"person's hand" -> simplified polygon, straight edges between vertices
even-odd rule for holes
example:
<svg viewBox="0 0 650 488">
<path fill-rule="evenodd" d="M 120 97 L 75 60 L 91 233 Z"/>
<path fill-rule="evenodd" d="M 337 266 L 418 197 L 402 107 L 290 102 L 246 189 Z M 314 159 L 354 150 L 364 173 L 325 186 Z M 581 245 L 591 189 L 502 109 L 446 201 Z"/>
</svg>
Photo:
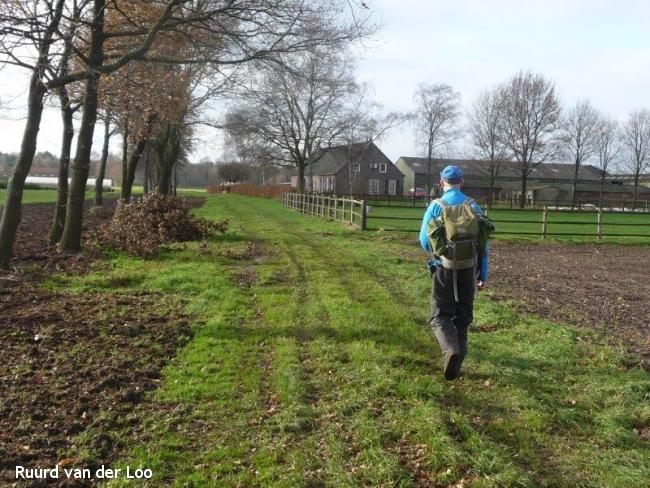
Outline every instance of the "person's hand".
<svg viewBox="0 0 650 488">
<path fill-rule="evenodd" d="M 477 281 L 477 287 L 478 291 L 481 291 L 485 289 L 487 285 L 482 281 L 478 280 L 480 281 Z"/>
</svg>

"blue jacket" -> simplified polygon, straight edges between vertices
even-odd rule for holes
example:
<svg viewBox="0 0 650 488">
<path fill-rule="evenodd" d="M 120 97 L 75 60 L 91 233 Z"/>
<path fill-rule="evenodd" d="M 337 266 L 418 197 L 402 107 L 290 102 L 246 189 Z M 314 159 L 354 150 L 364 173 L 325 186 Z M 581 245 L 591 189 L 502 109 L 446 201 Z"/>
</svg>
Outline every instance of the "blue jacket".
<svg viewBox="0 0 650 488">
<path fill-rule="evenodd" d="M 430 221 L 440 216 L 443 210 L 441 205 L 434 200 L 427 209 L 424 215 L 420 232 L 419 237 L 421 245 L 426 252 L 431 252 L 428 240 L 427 232 Z M 449 205 L 457 205 L 462 203 L 469 197 L 458 189 L 447 189 L 441 198 Z M 487 244 L 482 253 L 482 258 L 480 264 L 479 280 L 483 282 L 487 281 L 489 269 L 489 257 L 488 259 L 489 250 Z M 479 204 L 473 203 L 473 207 L 479 214 L 483 214 Z"/>
</svg>

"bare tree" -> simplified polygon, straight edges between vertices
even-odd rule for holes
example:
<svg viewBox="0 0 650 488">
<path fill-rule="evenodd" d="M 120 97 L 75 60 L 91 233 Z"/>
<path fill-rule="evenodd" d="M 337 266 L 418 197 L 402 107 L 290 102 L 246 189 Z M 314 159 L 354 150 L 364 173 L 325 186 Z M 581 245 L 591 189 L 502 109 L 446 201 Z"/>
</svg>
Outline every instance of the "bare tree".
<svg viewBox="0 0 650 488">
<path fill-rule="evenodd" d="M 368 15 L 359 4 L 345 0 L 279 0 L 272 2 L 262 0 L 220 1 L 154 0 L 147 2 L 132 0 L 25 0 L 0 3 L 0 64 L 13 64 L 29 70 L 32 74 L 28 97 L 28 114 L 20 157 L 8 189 L 0 230 L 0 266 L 6 266 L 12 254 L 16 230 L 19 223 L 24 182 L 32 163 L 46 92 L 77 81 L 83 81 L 83 113 L 78 134 L 75 158 L 71 165 L 72 182 L 69 189 L 65 224 L 59 247 L 66 252 L 78 252 L 80 248 L 85 190 L 89 169 L 91 147 L 97 115 L 100 78 L 123 68 L 134 61 L 170 64 L 209 64 L 217 74 L 237 65 L 263 61 L 281 63 L 277 58 L 279 54 L 298 52 L 318 46 L 335 46 L 367 34 Z M 61 20 L 74 18 L 68 7 L 81 9 L 80 28 L 75 41 L 75 68 L 65 75 L 52 75 L 53 58 L 56 49 L 61 50 Z M 167 54 L 158 50 L 152 53 L 152 48 L 158 45 L 163 33 L 169 33 L 168 38 L 184 39 L 189 48 Z M 346 16 L 346 9 L 355 15 Z"/>
<path fill-rule="evenodd" d="M 329 146 L 345 127 L 344 115 L 347 100 L 358 89 L 352 74 L 353 66 L 345 52 L 320 49 L 285 57 L 283 63 L 291 69 L 273 65 L 267 69 L 260 83 L 247 88 L 243 93 L 244 106 L 231 114 L 228 121 L 228 132 L 241 138 L 245 135 L 255 136 L 257 142 L 249 141 L 249 146 L 256 146 L 258 151 L 266 146 L 265 152 L 275 152 L 280 164 L 295 167 L 298 171 L 299 191 L 304 192 L 307 165 L 315 163 L 317 148 Z"/>
<path fill-rule="evenodd" d="M 621 147 L 621 137 L 619 125 L 617 121 L 602 115 L 599 121 L 596 136 L 596 147 L 598 159 L 598 165 L 601 175 L 599 201 L 599 208 L 603 208 L 603 201 L 605 181 L 608 169 L 620 153 Z"/>
<path fill-rule="evenodd" d="M 595 156 L 598 151 L 598 132 L 600 124 L 600 114 L 591 104 L 588 100 L 580 100 L 568 112 L 563 123 L 562 137 L 567 151 L 573 159 L 574 169 L 572 181 L 572 210 L 575 206 L 577 201 L 577 187 L 580 168 L 583 164 Z"/>
<path fill-rule="evenodd" d="M 107 163 L 109 155 L 109 146 L 111 137 L 117 132 L 118 127 L 113 124 L 112 115 L 110 109 L 102 115 L 104 126 L 103 144 L 98 171 L 95 184 L 95 206 L 103 206 L 103 183 L 105 178 Z"/>
<path fill-rule="evenodd" d="M 368 87 L 362 85 L 353 96 L 344 119 L 343 129 L 335 142 L 345 147 L 344 154 L 345 164 L 347 172 L 350 196 L 354 194 L 356 180 L 360 173 L 362 164 L 373 144 L 379 141 L 392 129 L 412 119 L 412 115 L 399 112 L 384 113 L 383 106 L 369 99 Z"/>
<path fill-rule="evenodd" d="M 561 124 L 561 109 L 560 102 L 555 92 L 555 85 L 541 75 L 530 72 L 519 72 L 501 86 L 500 90 L 503 112 L 500 129 L 504 143 L 516 162 L 516 167 L 521 176 L 521 208 L 525 207 L 528 179 L 533 170 L 540 164 L 556 156 L 559 152 L 560 146 L 558 137 Z"/>
<path fill-rule="evenodd" d="M 640 176 L 646 172 L 650 166 L 650 112 L 646 109 L 641 109 L 631 113 L 623 128 L 623 142 L 627 150 L 627 168 L 633 176 L 634 185 L 633 202 L 633 207 L 636 208 Z"/>
<path fill-rule="evenodd" d="M 508 150 L 502 138 L 500 127 L 503 109 L 498 89 L 494 88 L 482 92 L 474 102 L 468 115 L 469 123 L 469 131 L 472 142 L 480 158 L 489 161 L 489 192 L 487 204 L 488 210 L 492 208 L 495 180 L 501 170 L 502 164 L 509 156 Z"/>
<path fill-rule="evenodd" d="M 245 180 L 250 176 L 250 167 L 244 164 L 240 163 L 225 163 L 218 166 L 218 176 L 226 183 L 234 183 L 238 182 L 241 183 Z"/>
<path fill-rule="evenodd" d="M 0 266 L 6 267 L 12 254 L 16 231 L 21 219 L 21 207 L 24 183 L 30 169 L 36 149 L 37 139 L 44 106 L 44 98 L 47 92 L 45 78 L 53 62 L 55 44 L 64 12 L 65 0 L 50 2 L 34 0 L 30 2 L 0 2 L 0 64 L 7 64 L 19 66 L 31 71 L 27 100 L 27 118 L 22 140 L 20 153 L 8 183 L 4 207 L 0 224 Z M 27 53 L 29 60 L 21 59 L 20 53 Z"/>
<path fill-rule="evenodd" d="M 437 151 L 454 140 L 459 136 L 458 122 L 460 117 L 460 94 L 454 91 L 451 86 L 444 84 L 432 84 L 422 83 L 416 89 L 414 95 L 416 106 L 414 121 L 415 122 L 418 142 L 424 147 L 427 159 L 427 195 L 433 186 L 432 173 L 433 158 Z"/>
</svg>

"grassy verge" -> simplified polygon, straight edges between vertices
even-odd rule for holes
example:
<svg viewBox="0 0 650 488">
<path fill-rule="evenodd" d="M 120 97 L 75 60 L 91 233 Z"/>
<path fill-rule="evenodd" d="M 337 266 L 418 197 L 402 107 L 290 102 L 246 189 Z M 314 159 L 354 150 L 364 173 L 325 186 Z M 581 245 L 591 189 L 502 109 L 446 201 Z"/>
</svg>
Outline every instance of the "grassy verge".
<svg viewBox="0 0 650 488">
<path fill-rule="evenodd" d="M 163 384 L 149 400 L 157 405 L 121 465 L 153 469 L 154 479 L 148 486 L 511 486 L 598 487 L 641 486 L 650 476 L 650 452 L 648 442 L 650 380 L 644 370 L 625 370 L 618 352 L 598 344 L 568 327 L 517 314 L 512 304 L 494 302 L 487 293 L 478 300 L 464 379 L 453 384 L 442 380 L 438 350 L 426 325 L 430 283 L 418 249 L 375 235 L 350 230 L 341 225 L 288 212 L 276 202 L 230 194 L 211 197 L 198 214 L 216 219 L 231 218 L 231 231 L 204 246 L 188 245 L 149 261 L 115 257 L 110 269 L 80 278 L 56 278 L 49 285 L 78 291 L 155 290 L 189 299 L 188 311 L 204 319 L 194 338 L 165 371 Z M 122 479 L 113 486 L 130 485 Z"/>
</svg>

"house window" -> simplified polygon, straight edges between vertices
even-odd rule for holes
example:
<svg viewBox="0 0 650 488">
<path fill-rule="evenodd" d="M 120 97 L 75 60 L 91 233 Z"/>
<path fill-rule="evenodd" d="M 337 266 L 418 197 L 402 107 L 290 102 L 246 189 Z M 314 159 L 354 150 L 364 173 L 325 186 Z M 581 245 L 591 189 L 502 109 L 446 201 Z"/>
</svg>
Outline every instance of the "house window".
<svg viewBox="0 0 650 488">
<path fill-rule="evenodd" d="M 380 180 L 378 179 L 370 179 L 369 182 L 369 194 L 374 195 L 375 195 L 379 194 L 379 184 Z"/>
<path fill-rule="evenodd" d="M 376 170 L 378 168 L 378 164 L 376 163 L 371 163 L 370 165 L 370 169 L 372 170 Z"/>
<path fill-rule="evenodd" d="M 333 190 L 334 188 L 334 178 L 330 176 L 331 177 L 326 177 L 324 180 L 324 191 L 329 192 Z"/>
<path fill-rule="evenodd" d="M 354 163 L 353 168 L 354 173 L 356 174 L 360 173 L 360 163 Z"/>
<path fill-rule="evenodd" d="M 396 195 L 397 182 L 398 181 L 394 179 L 390 179 L 388 185 L 388 194 L 392 196 Z"/>
<path fill-rule="evenodd" d="M 387 165 L 386 163 L 382 163 L 379 165 L 380 173 L 386 173 L 387 171 Z"/>
</svg>

